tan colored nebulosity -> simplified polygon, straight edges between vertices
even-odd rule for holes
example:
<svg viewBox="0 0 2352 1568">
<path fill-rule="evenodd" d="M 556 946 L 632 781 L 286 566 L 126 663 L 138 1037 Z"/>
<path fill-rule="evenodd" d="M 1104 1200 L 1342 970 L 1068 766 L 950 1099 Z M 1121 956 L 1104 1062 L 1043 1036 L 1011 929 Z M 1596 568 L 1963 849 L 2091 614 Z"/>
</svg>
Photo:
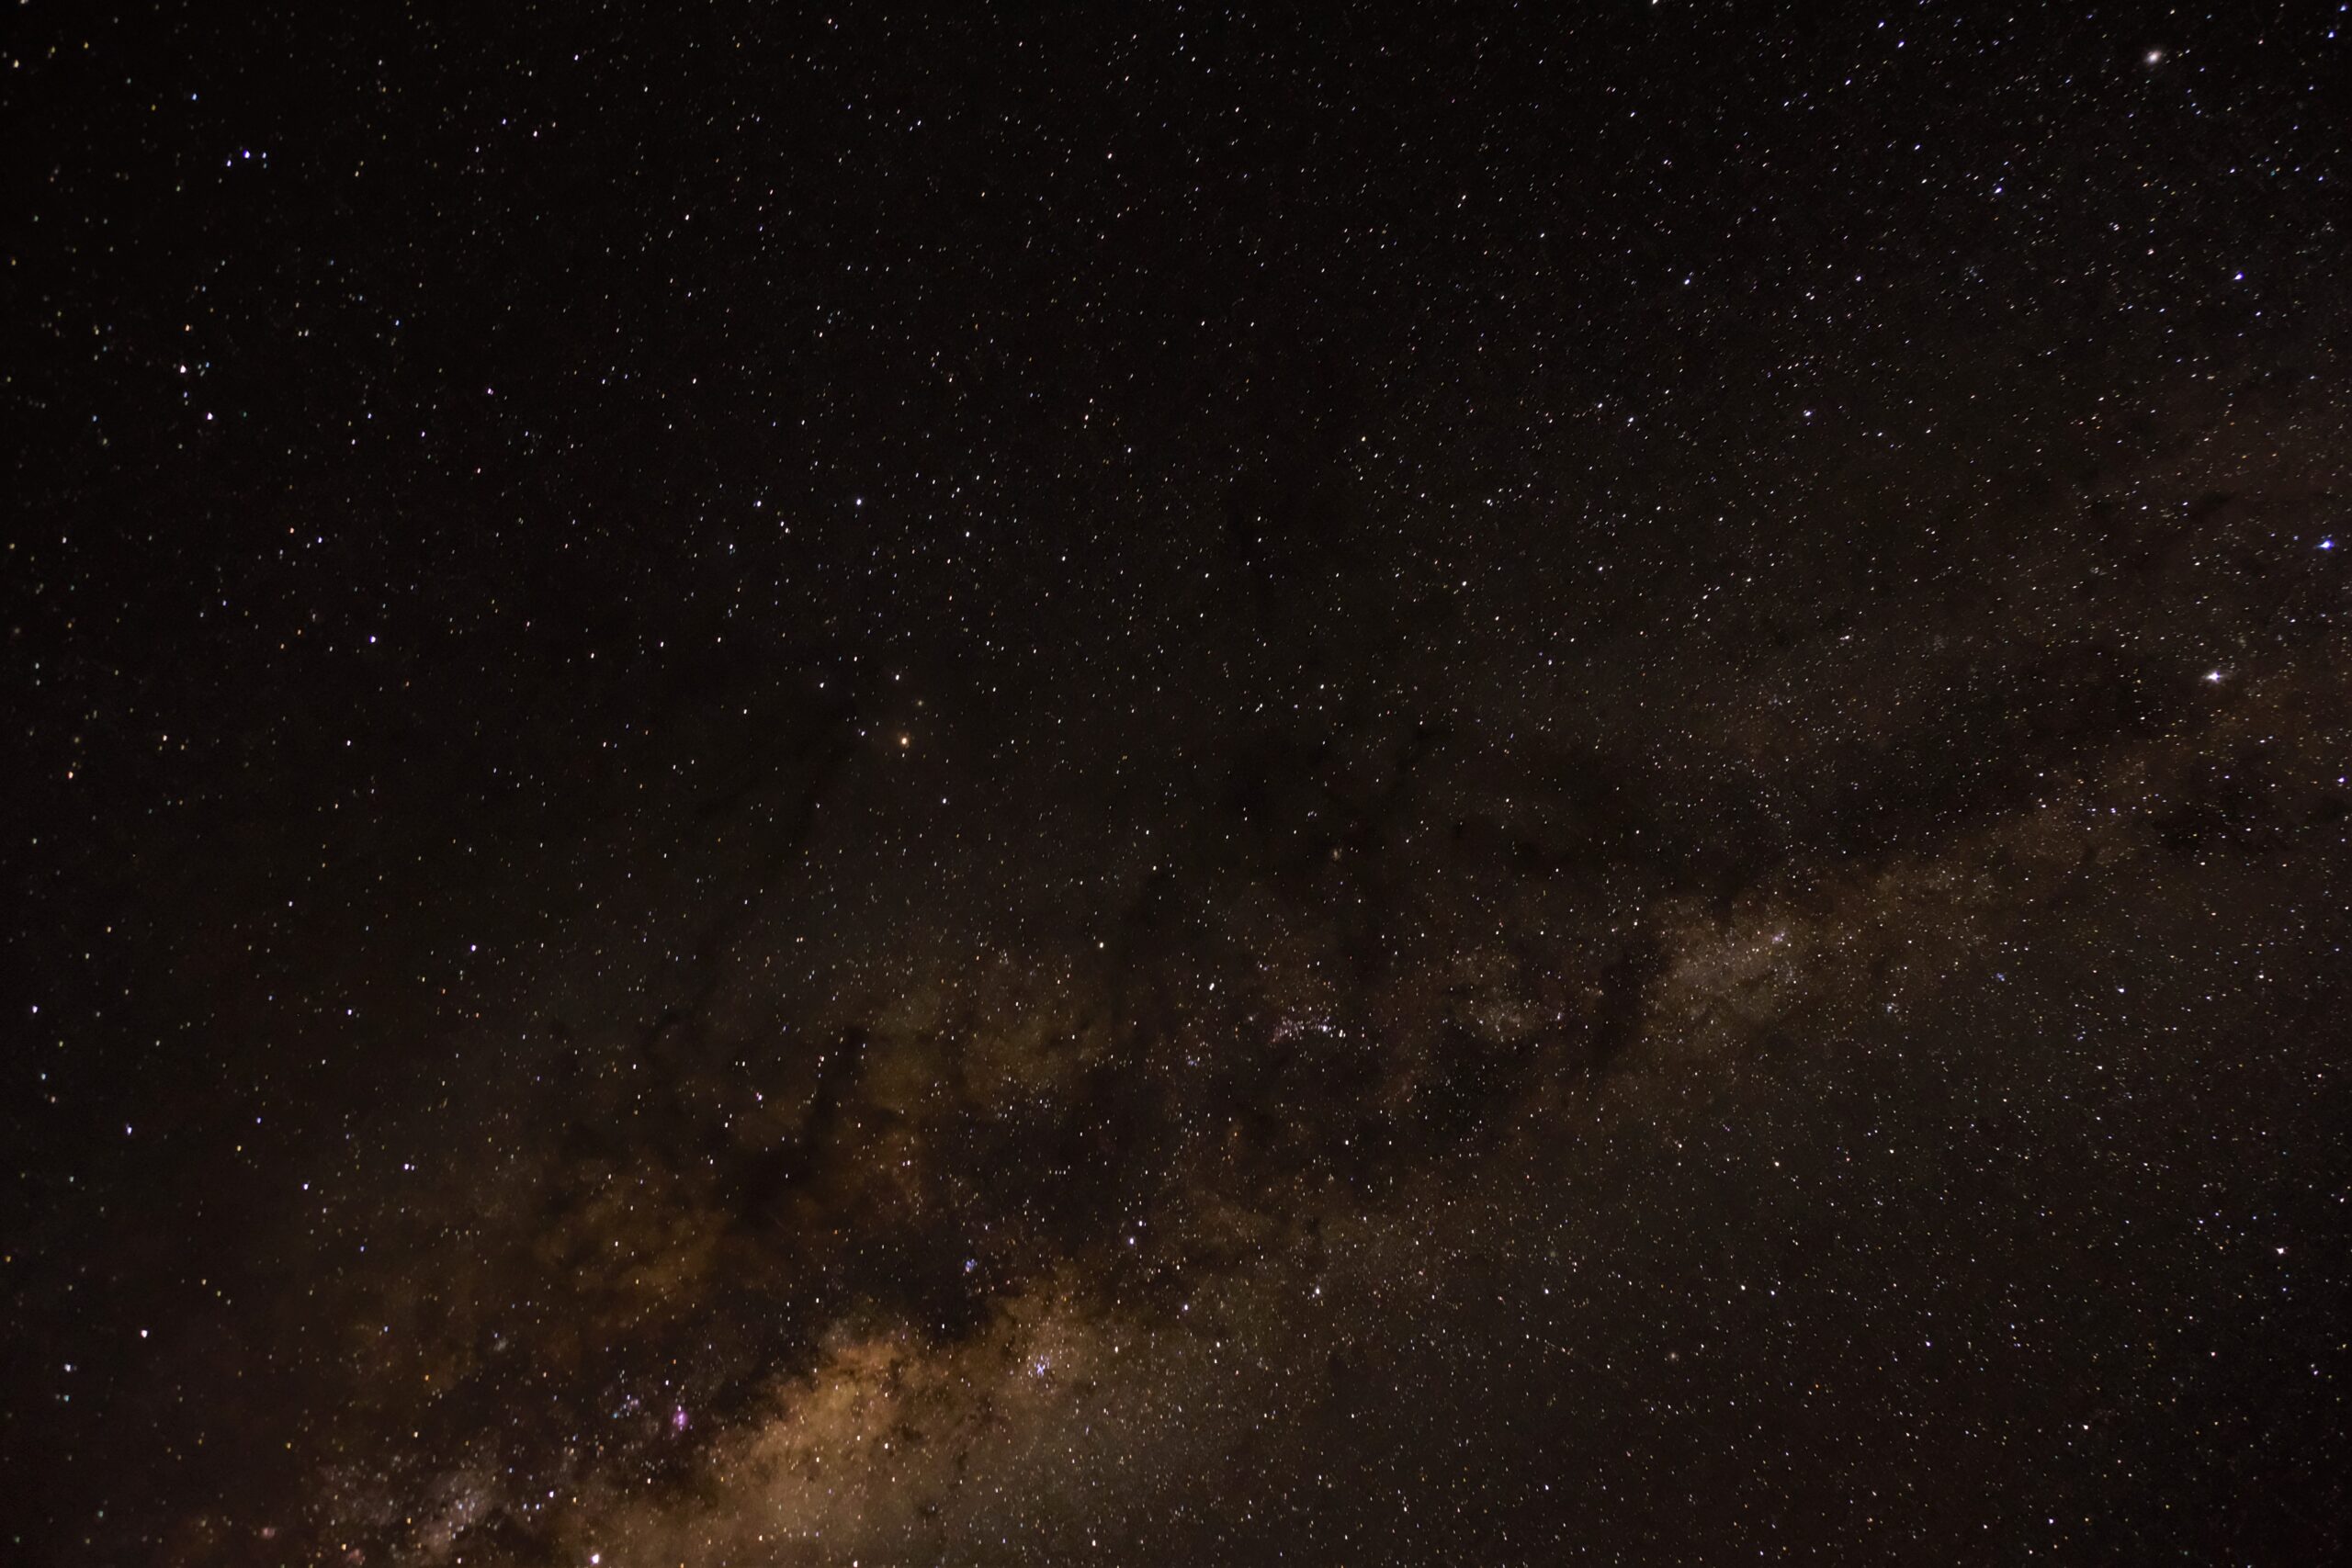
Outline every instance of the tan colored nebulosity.
<svg viewBox="0 0 2352 1568">
<path fill-rule="evenodd" d="M 1216 1389 L 1243 1358 L 1261 1379 L 1273 1362 L 1255 1338 L 1285 1332 L 1256 1309 L 1235 1315 L 1248 1326 L 1195 1334 L 1188 1322 L 1159 1328 L 1115 1308 L 1051 1287 L 1002 1302 L 986 1331 L 954 1345 L 930 1342 L 901 1325 L 842 1326 L 809 1372 L 777 1382 L 765 1410 L 712 1444 L 688 1486 L 647 1496 L 605 1480 L 584 1490 L 566 1510 L 558 1534 L 572 1562 L 836 1563 L 925 1550 L 986 1561 L 1014 1534 L 1029 1545 L 1080 1551 L 1112 1529 L 1148 1528 L 1160 1483 L 1210 1464 L 1247 1415 Z M 1252 1286 L 1231 1280 L 1204 1294 L 1202 1319 L 1235 1303 Z"/>
</svg>

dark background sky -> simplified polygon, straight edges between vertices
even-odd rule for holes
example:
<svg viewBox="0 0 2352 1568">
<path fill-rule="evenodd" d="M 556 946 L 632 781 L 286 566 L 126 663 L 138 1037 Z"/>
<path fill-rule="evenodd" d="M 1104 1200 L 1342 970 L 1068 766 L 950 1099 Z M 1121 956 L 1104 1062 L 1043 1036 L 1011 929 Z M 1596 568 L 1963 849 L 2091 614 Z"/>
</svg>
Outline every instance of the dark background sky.
<svg viewBox="0 0 2352 1568">
<path fill-rule="evenodd" d="M 1668 5 L 965 10 L 948 19 L 759 7 L 18 7 L 4 46 L 10 773 L 1 1541 L 26 1562 L 443 1563 L 2320 1561 L 2347 1534 L 2346 1030 L 2351 681 L 2346 14 L 2339 9 Z"/>
</svg>

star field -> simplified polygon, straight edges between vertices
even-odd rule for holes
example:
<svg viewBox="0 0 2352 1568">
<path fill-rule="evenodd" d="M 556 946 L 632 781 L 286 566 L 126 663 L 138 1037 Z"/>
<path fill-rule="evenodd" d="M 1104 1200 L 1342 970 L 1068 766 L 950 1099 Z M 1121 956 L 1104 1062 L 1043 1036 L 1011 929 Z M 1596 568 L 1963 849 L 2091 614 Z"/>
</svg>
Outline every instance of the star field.
<svg viewBox="0 0 2352 1568">
<path fill-rule="evenodd" d="M 0 1557 L 37 1563 L 503 1565 L 2327 1561 L 2346 1538 L 2352 682 L 2346 12 L 1998 11 L 1943 5 L 842 11 L 537 7 L 274 16 L 28 5 L 6 45 L 7 288 L 10 1005 L 0 1239 Z"/>
</svg>

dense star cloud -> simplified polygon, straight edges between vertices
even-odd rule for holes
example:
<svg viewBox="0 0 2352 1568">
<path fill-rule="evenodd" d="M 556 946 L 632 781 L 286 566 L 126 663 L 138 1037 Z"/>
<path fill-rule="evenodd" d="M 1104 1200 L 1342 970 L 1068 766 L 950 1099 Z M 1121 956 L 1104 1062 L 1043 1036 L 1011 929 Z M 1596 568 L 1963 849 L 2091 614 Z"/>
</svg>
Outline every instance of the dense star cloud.
<svg viewBox="0 0 2352 1568">
<path fill-rule="evenodd" d="M 382 1565 L 2322 1559 L 2344 1546 L 2345 1497 L 2352 666 L 2341 18 L 2018 17 L 1907 9 L 1605 7 L 1572 17 L 1222 12 L 915 22 L 757 13 L 290 22 L 37 13 L 10 56 L 30 158 L 8 175 L 18 536 L 6 575 L 17 770 L 1 1532 L 12 1561 Z"/>
</svg>

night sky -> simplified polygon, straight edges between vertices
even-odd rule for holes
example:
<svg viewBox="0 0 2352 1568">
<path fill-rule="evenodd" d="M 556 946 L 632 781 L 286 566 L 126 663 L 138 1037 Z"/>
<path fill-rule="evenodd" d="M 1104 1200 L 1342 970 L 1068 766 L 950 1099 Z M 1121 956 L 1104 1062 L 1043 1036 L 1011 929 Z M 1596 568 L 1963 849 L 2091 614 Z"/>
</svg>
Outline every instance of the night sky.
<svg viewBox="0 0 2352 1568">
<path fill-rule="evenodd" d="M 105 6 L 40 0 L 0 37 L 5 251 L 7 1037 L 0 1137 L 0 1558 L 10 1563 L 442 1565 L 2320 1562 L 2352 1537 L 2352 14 L 2334 4 L 1971 10 L 1951 4 L 960 7 L 945 18 L 733 6 Z"/>
</svg>

